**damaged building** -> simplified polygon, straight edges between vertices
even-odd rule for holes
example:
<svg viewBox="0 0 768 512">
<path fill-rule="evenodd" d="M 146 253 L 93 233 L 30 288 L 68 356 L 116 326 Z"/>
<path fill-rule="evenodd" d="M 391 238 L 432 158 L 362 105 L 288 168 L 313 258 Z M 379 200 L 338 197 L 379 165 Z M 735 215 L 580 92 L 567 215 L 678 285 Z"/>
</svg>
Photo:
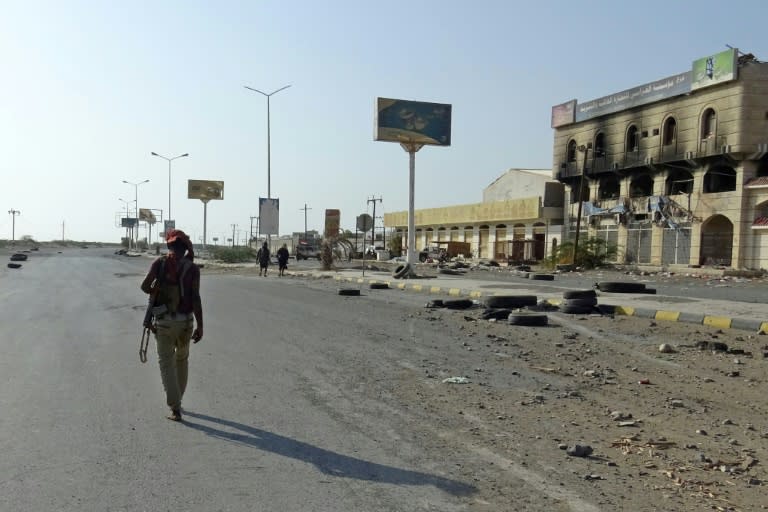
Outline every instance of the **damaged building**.
<svg viewBox="0 0 768 512">
<path fill-rule="evenodd" d="M 552 107 L 554 177 L 565 185 L 567 237 L 574 239 L 578 224 L 580 237 L 598 237 L 618 246 L 617 262 L 662 267 L 711 265 L 745 269 L 768 269 L 768 81 L 768 64 L 758 61 L 754 56 L 732 49 L 694 61 L 689 71 L 583 103 L 574 100 Z M 582 218 L 577 224 L 580 199 Z"/>
<path fill-rule="evenodd" d="M 553 178 L 550 169 L 509 169 L 484 189 L 482 202 L 476 203 L 415 210 L 416 250 L 420 251 L 447 242 L 467 242 L 471 251 L 466 257 L 493 259 L 506 262 L 541 261 L 562 239 L 564 203 L 564 186 Z M 385 213 L 383 223 L 407 241 L 408 211 Z"/>
</svg>

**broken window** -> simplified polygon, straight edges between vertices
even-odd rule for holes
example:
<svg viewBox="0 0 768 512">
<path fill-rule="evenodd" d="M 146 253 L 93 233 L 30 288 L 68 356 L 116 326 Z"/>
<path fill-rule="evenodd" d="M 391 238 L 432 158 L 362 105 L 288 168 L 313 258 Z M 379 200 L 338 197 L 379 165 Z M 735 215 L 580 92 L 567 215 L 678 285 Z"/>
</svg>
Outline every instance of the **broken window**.
<svg viewBox="0 0 768 512">
<path fill-rule="evenodd" d="M 715 137 L 716 125 L 716 114 L 713 108 L 708 108 L 704 113 L 702 117 L 702 124 L 701 139 L 707 139 Z"/>
<path fill-rule="evenodd" d="M 600 180 L 599 195 L 599 199 L 615 199 L 619 197 L 620 189 L 619 179 L 615 176 L 606 176 Z"/>
<path fill-rule="evenodd" d="M 594 158 L 600 158 L 606 156 L 605 147 L 605 138 L 603 133 L 598 133 L 595 138 L 594 149 Z"/>
<path fill-rule="evenodd" d="M 631 182 L 629 192 L 630 197 L 640 197 L 651 196 L 653 191 L 653 181 L 649 175 L 644 174 L 634 178 Z"/>
<path fill-rule="evenodd" d="M 639 150 L 639 135 L 637 127 L 635 125 L 631 125 L 627 131 L 626 144 L 626 152 L 633 152 Z"/>
<path fill-rule="evenodd" d="M 691 194 L 693 190 L 693 185 L 694 179 L 692 174 L 686 170 L 675 169 L 669 173 L 665 183 L 665 195 Z"/>
<path fill-rule="evenodd" d="M 570 140 L 567 147 L 567 153 L 566 160 L 568 163 L 575 162 L 576 160 L 576 156 L 577 146 L 575 140 Z"/>
<path fill-rule="evenodd" d="M 674 117 L 670 117 L 665 120 L 663 128 L 662 137 L 662 145 L 667 146 L 674 144 L 676 137 L 676 121 Z"/>
<path fill-rule="evenodd" d="M 711 169 L 704 175 L 703 190 L 704 193 L 717 193 L 735 191 L 736 189 L 736 171 L 730 167 L 724 166 L 719 166 Z"/>
</svg>

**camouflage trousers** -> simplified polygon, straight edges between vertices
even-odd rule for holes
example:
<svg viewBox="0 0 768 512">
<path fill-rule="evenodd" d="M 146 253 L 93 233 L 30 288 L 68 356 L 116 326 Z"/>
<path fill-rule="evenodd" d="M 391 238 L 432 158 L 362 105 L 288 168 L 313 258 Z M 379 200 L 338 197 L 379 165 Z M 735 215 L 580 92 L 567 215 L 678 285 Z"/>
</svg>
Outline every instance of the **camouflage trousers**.
<svg viewBox="0 0 768 512">
<path fill-rule="evenodd" d="M 179 410 L 181 406 L 181 401 L 186 388 L 188 376 L 188 362 L 190 342 L 193 330 L 193 319 L 181 320 L 162 319 L 157 321 L 156 343 L 162 382 L 165 390 L 168 407 L 174 410 Z"/>
</svg>

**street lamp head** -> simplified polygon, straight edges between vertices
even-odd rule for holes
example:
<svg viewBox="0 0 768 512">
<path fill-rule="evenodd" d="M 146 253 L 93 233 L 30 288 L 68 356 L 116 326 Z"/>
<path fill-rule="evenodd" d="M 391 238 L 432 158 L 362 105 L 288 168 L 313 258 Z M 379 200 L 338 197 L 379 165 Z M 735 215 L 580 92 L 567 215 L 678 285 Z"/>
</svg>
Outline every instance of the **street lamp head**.
<svg viewBox="0 0 768 512">
<path fill-rule="evenodd" d="M 155 152 L 151 152 L 151 155 L 154 156 L 161 156 L 159 155 Z"/>
<path fill-rule="evenodd" d="M 187 157 L 190 155 L 187 153 L 180 155 L 180 157 Z"/>
</svg>

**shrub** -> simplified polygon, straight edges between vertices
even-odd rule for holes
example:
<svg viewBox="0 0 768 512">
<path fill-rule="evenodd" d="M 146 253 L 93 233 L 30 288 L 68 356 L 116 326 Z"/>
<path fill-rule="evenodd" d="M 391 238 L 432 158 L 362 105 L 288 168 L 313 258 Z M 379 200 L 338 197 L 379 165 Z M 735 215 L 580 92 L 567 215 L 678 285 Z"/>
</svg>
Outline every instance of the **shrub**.
<svg viewBox="0 0 768 512">
<path fill-rule="evenodd" d="M 570 241 L 564 242 L 555 250 L 553 254 L 544 260 L 544 265 L 550 268 L 554 268 L 559 264 L 569 264 L 573 262 L 577 267 L 581 267 L 587 269 L 596 268 L 614 260 L 618 251 L 618 245 L 611 243 L 607 243 L 604 239 L 592 237 L 584 240 L 580 240 L 578 251 L 575 259 L 573 258 L 574 248 L 574 243 Z"/>
<path fill-rule="evenodd" d="M 252 261 L 255 257 L 254 251 L 247 247 L 222 247 L 222 246 L 211 248 L 209 247 L 213 259 L 222 261 L 226 263 L 239 263 Z"/>
</svg>

